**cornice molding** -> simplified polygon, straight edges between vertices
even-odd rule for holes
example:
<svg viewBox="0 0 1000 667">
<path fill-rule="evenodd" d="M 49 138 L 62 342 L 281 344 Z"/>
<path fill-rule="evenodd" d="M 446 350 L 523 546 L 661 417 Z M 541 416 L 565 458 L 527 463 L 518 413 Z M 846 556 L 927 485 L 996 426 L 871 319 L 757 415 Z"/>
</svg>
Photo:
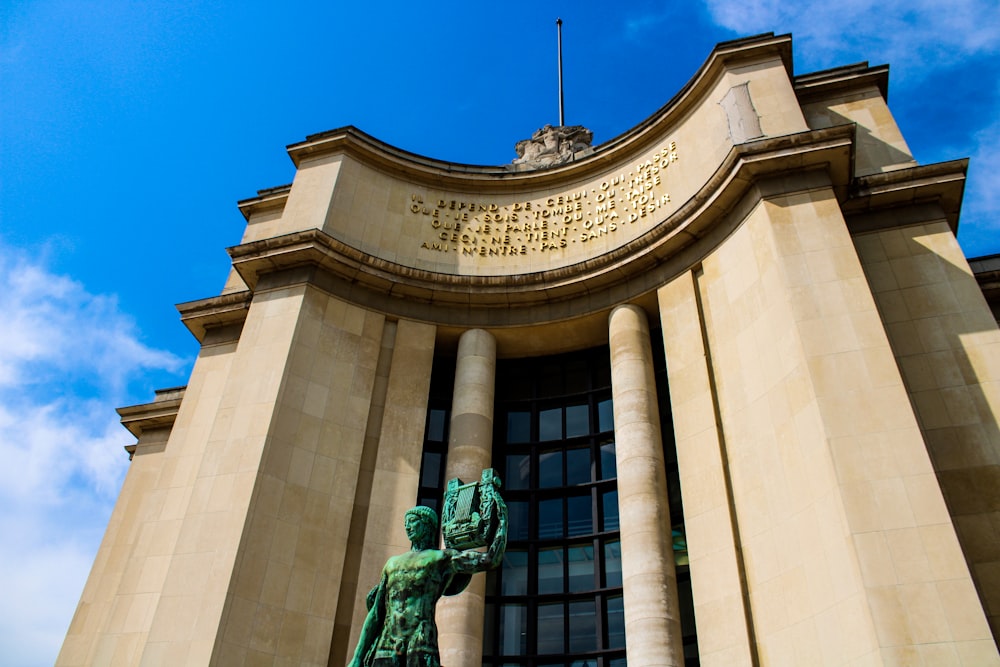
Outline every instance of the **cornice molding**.
<svg viewBox="0 0 1000 667">
<path fill-rule="evenodd" d="M 453 163 L 426 157 L 397 148 L 379 140 L 352 126 L 348 126 L 309 136 L 306 140 L 286 147 L 296 167 L 308 160 L 347 154 L 370 166 L 405 178 L 408 182 L 460 191 L 492 192 L 513 187 L 542 188 L 564 181 L 585 178 L 606 168 L 609 163 L 625 162 L 663 136 L 670 126 L 680 122 L 689 109 L 703 100 L 726 69 L 740 63 L 779 57 L 791 78 L 792 72 L 791 35 L 776 36 L 768 34 L 718 44 L 690 81 L 665 105 L 635 127 L 595 148 L 592 154 L 567 164 L 537 170 L 517 171 L 504 166 L 482 166 Z"/>
<path fill-rule="evenodd" d="M 200 342 L 204 342 L 207 331 L 232 325 L 242 325 L 250 306 L 253 295 L 251 291 L 245 290 L 209 298 L 177 304 L 176 307 L 181 317 L 182 322 Z"/>
<path fill-rule="evenodd" d="M 168 429 L 172 427 L 177 416 L 186 388 L 185 386 L 156 390 L 156 397 L 153 402 L 131 406 L 121 407 L 116 410 L 124 427 L 137 438 L 140 442 L 125 447 L 131 459 L 137 450 L 144 432 L 160 429 Z"/>
<path fill-rule="evenodd" d="M 882 65 L 871 67 L 865 62 L 834 68 L 797 76 L 793 80 L 794 89 L 800 104 L 804 104 L 847 94 L 871 87 L 877 88 L 884 100 L 888 101 L 889 65 Z"/>
<path fill-rule="evenodd" d="M 713 233 L 713 227 L 721 225 L 733 208 L 762 180 L 785 177 L 794 180 L 809 172 L 823 172 L 823 185 L 846 197 L 852 165 L 853 124 L 750 142 L 733 147 L 719 168 L 697 194 L 644 235 L 612 251 L 563 268 L 527 274 L 483 276 L 434 272 L 406 266 L 367 254 L 319 230 L 312 229 L 228 248 L 235 269 L 251 290 L 257 290 L 262 276 L 294 272 L 298 279 L 315 279 L 315 268 L 339 282 L 339 290 L 348 285 L 359 301 L 392 313 L 412 317 L 415 303 L 479 314 L 468 321 L 486 321 L 492 317 L 481 313 L 492 310 L 550 305 L 568 301 L 586 302 L 602 308 L 606 294 L 623 301 L 651 288 L 643 279 L 652 267 L 666 263 L 686 247 Z M 234 312 L 234 308 L 207 300 L 196 303 L 182 312 Z"/>
</svg>

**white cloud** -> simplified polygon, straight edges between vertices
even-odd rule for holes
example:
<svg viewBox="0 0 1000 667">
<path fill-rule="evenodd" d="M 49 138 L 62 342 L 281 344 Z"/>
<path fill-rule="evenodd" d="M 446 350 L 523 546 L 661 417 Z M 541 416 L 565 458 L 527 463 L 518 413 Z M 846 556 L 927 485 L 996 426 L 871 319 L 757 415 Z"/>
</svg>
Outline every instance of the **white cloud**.
<svg viewBox="0 0 1000 667">
<path fill-rule="evenodd" d="M 810 69 L 841 65 L 861 58 L 902 65 L 915 71 L 922 67 L 939 67 L 953 64 L 973 54 L 995 51 L 1000 45 L 1000 6 L 993 0 L 857 0 L 788 2 L 784 0 L 705 0 L 712 19 L 718 24 L 741 35 L 770 31 L 792 33 L 799 51 L 809 59 Z"/>
<path fill-rule="evenodd" d="M 970 157 L 969 171 L 960 224 L 960 237 L 964 248 L 969 256 L 973 256 L 997 251 L 997 236 L 1000 232 L 1000 155 L 996 148 L 1000 143 L 1000 108 L 998 108 L 993 123 L 975 133 L 972 142 L 974 149 Z M 962 221 L 974 221 L 974 227 Z"/>
<path fill-rule="evenodd" d="M 6 664 L 41 665 L 53 663 L 71 618 L 128 463 L 122 447 L 134 439 L 118 424 L 114 407 L 136 401 L 127 395 L 128 379 L 150 370 L 180 371 L 184 363 L 172 354 L 144 346 L 131 319 L 119 311 L 114 297 L 89 294 L 82 284 L 51 272 L 41 262 L 0 244 L 0 447 L 0 572 L 0 652 Z"/>
</svg>

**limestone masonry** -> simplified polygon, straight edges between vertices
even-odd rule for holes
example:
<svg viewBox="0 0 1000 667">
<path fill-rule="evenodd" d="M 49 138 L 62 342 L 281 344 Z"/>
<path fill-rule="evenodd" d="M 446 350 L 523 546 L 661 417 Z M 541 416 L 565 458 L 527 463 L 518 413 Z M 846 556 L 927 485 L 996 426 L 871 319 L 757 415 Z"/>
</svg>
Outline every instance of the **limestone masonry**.
<svg viewBox="0 0 1000 667">
<path fill-rule="evenodd" d="M 287 148 L 297 170 L 293 182 L 238 203 L 248 223 L 221 294 L 177 307 L 202 348 L 186 387 L 162 390 L 151 403 L 119 409 L 123 424 L 138 438 L 124 483 L 57 665 L 345 665 L 353 654 L 366 613 L 365 599 L 387 559 L 410 548 L 401 517 L 416 503 L 439 509 L 447 479 L 474 481 L 486 467 L 498 470 L 509 512 L 508 547 L 501 566 L 437 605 L 442 665 L 449 667 L 649 667 L 673 665 L 1000 665 L 1000 331 L 997 326 L 1000 258 L 965 259 L 955 239 L 968 161 L 917 165 L 887 106 L 888 67 L 858 64 L 805 75 L 792 73 L 791 37 L 768 34 L 720 44 L 672 101 L 630 132 L 594 147 L 585 128 L 544 128 L 522 143 L 515 164 L 494 167 L 453 164 L 407 153 L 349 127 L 317 134 Z"/>
</svg>

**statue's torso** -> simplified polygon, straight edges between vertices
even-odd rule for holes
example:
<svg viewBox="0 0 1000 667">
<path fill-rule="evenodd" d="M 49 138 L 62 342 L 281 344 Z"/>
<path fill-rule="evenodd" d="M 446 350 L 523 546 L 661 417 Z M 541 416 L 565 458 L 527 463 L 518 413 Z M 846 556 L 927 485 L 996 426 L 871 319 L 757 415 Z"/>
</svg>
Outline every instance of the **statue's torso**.
<svg viewBox="0 0 1000 667">
<path fill-rule="evenodd" d="M 451 557 L 447 552 L 435 549 L 417 550 L 390 558 L 385 567 L 386 581 L 386 613 L 385 624 L 376 648 L 376 657 L 402 656 L 423 653 L 437 654 L 437 630 L 434 618 L 435 604 L 453 574 L 450 565 Z"/>
</svg>

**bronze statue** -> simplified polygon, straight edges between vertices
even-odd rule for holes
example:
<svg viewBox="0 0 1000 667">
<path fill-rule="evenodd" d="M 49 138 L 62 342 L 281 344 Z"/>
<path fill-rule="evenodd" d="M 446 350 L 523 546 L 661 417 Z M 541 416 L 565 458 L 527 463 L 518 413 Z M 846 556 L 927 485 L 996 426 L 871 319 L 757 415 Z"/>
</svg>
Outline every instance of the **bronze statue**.
<svg viewBox="0 0 1000 667">
<path fill-rule="evenodd" d="M 368 612 L 354 656 L 348 667 L 441 667 L 434 607 L 441 595 L 457 595 L 468 585 L 472 574 L 496 567 L 503 557 L 507 535 L 507 509 L 498 493 L 499 481 L 491 470 L 483 472 L 482 492 L 475 493 L 476 506 L 467 509 L 481 516 L 490 515 L 494 526 L 486 534 L 490 541 L 488 551 L 450 548 L 446 534 L 446 548 L 437 550 L 438 520 L 435 510 L 420 505 L 406 511 L 404 523 L 406 533 L 412 544 L 410 551 L 390 558 L 384 566 L 380 582 L 367 596 Z M 455 520 L 463 518 L 446 515 L 446 519 Z M 451 499 L 446 495 L 445 504 Z"/>
</svg>

